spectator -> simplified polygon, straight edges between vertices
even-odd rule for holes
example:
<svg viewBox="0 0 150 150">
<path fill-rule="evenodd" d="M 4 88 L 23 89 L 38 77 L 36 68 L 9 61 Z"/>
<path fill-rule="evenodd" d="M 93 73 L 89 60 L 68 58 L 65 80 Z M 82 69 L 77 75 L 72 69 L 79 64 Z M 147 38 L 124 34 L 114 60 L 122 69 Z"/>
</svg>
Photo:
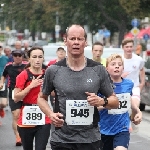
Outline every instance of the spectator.
<svg viewBox="0 0 150 150">
<path fill-rule="evenodd" d="M 8 62 L 13 62 L 12 52 L 10 47 L 8 46 L 7 45 L 4 49 L 4 52 L 5 54 L 8 58 Z"/>
<path fill-rule="evenodd" d="M 63 47 L 59 47 L 56 52 L 57 56 L 57 58 L 53 60 L 52 60 L 48 63 L 48 67 L 49 66 L 56 63 L 57 62 L 65 58 L 66 54 L 66 52 Z"/>
</svg>

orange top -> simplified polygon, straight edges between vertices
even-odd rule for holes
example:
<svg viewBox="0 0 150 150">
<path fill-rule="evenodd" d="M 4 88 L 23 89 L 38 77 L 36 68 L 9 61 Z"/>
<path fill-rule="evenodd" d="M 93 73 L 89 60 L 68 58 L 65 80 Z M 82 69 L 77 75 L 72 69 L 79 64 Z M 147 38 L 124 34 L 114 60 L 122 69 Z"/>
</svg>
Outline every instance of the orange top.
<svg viewBox="0 0 150 150">
<path fill-rule="evenodd" d="M 142 50 L 142 47 L 139 43 L 136 48 L 136 54 L 140 55 Z"/>
</svg>

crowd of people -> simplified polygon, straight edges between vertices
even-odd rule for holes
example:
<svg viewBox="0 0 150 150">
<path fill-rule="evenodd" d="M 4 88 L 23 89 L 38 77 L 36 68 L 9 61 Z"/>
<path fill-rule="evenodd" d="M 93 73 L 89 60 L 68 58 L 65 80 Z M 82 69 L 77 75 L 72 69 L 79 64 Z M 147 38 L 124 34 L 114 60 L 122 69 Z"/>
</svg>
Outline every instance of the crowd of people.
<svg viewBox="0 0 150 150">
<path fill-rule="evenodd" d="M 140 100 L 140 93 L 145 83 L 144 61 L 141 57 L 133 53 L 134 41 L 131 39 L 124 39 L 122 42 L 123 55 L 113 54 L 107 58 L 102 58 L 102 54 L 105 53 L 103 44 L 99 42 L 94 43 L 91 50 L 92 51 L 93 59 L 86 58 L 84 55 L 84 49 L 87 45 L 87 35 L 83 27 L 80 25 L 73 24 L 67 28 L 64 43 L 67 48 L 67 52 L 61 46 L 56 50 L 57 58 L 49 62 L 47 66 L 43 65 L 44 59 L 44 52 L 43 48 L 35 46 L 29 48 L 28 42 L 26 41 L 22 50 L 21 46 L 21 42 L 17 41 L 13 50 L 9 47 L 0 45 L 0 116 L 2 119 L 5 115 L 4 109 L 7 105 L 7 98 L 8 98 L 13 120 L 12 125 L 16 139 L 16 146 L 21 146 L 22 144 L 24 150 L 33 150 L 33 142 L 35 138 L 35 150 L 46 150 L 46 146 L 50 137 L 51 150 L 80 150 L 84 149 L 89 150 L 127 150 L 129 145 L 130 135 L 132 124 L 138 125 L 142 120 L 142 114 L 139 108 Z M 48 104 L 49 96 L 51 97 L 52 107 Z M 1 55 L 3 50 L 4 50 L 5 55 Z"/>
</svg>

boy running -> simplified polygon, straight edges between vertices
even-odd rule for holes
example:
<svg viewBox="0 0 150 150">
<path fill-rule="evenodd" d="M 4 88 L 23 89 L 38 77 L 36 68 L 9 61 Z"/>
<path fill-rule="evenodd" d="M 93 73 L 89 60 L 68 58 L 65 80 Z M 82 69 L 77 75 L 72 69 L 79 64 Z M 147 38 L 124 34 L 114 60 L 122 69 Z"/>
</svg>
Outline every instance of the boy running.
<svg viewBox="0 0 150 150">
<path fill-rule="evenodd" d="M 134 83 L 130 80 L 121 78 L 122 73 L 124 68 L 123 60 L 121 56 L 117 54 L 114 54 L 107 58 L 106 64 L 106 68 L 110 76 L 114 83 L 114 92 L 115 92 L 120 104 L 118 108 L 117 109 L 113 109 L 107 110 L 109 109 L 103 109 L 99 107 L 99 110 L 102 109 L 99 113 L 100 113 L 100 121 L 99 126 L 100 124 L 101 139 L 104 145 L 103 146 L 103 150 L 127 150 L 129 145 L 130 135 L 129 131 L 130 119 L 128 111 L 129 111 L 131 107 L 133 109 L 131 110 L 135 112 L 135 115 L 133 121 L 134 124 L 138 124 L 141 122 L 142 114 L 138 107 L 136 107 L 131 103 L 132 99 L 131 100 L 132 90 Z"/>
</svg>

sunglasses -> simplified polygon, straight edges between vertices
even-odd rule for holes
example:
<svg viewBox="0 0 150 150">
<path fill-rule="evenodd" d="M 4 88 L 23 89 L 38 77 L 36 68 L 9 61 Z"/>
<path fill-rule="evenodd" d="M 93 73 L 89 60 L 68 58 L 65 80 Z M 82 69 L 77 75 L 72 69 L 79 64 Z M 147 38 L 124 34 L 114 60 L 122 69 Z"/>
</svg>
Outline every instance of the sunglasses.
<svg viewBox="0 0 150 150">
<path fill-rule="evenodd" d="M 0 46 L 1 49 L 3 47 L 1 46 Z"/>
<path fill-rule="evenodd" d="M 16 56 L 20 57 L 23 55 L 20 54 L 13 54 L 14 57 L 18 57 Z"/>
</svg>

